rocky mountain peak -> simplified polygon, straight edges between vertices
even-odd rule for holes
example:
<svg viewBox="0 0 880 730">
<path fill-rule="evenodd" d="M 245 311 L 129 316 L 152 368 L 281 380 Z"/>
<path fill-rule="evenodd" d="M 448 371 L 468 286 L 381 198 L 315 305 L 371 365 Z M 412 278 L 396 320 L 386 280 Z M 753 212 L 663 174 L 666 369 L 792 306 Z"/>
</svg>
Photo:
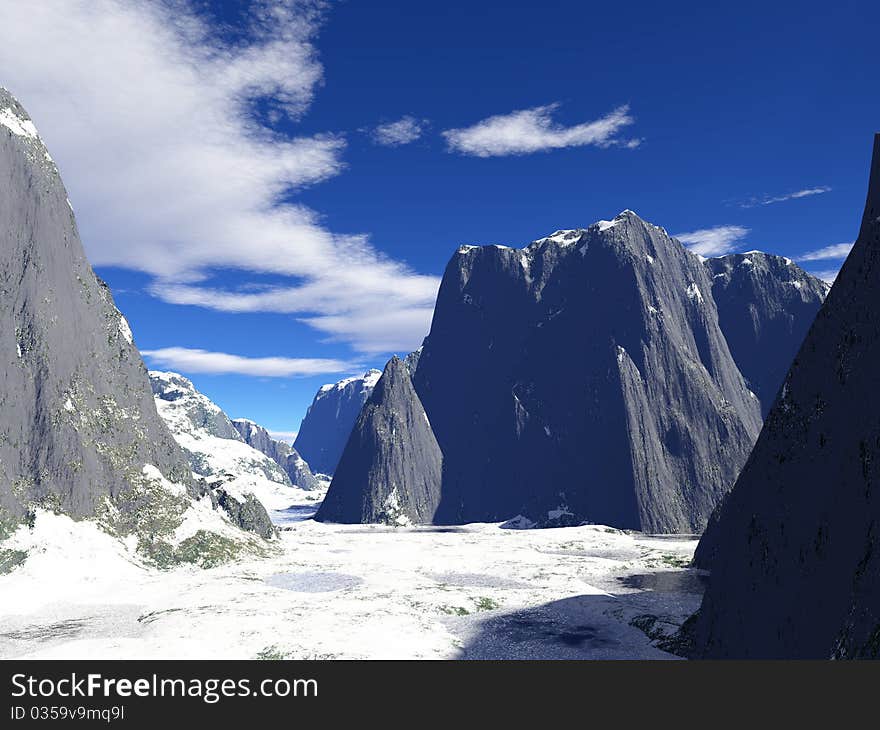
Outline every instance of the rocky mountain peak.
<svg viewBox="0 0 880 730">
<path fill-rule="evenodd" d="M 433 521 L 440 499 L 442 456 L 425 411 L 413 387 L 407 366 L 395 355 L 387 364 L 370 397 L 365 404 L 349 437 L 325 499 L 316 516 L 317 520 L 343 523 L 382 522 L 397 524 L 424 523 Z"/>
</svg>

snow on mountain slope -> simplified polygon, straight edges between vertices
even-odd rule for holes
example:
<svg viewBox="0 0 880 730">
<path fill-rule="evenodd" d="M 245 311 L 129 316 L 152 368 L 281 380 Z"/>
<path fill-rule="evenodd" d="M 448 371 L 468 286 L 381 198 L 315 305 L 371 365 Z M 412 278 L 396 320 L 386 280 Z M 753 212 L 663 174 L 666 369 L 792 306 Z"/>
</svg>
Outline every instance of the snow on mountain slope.
<svg viewBox="0 0 880 730">
<path fill-rule="evenodd" d="M 311 490 L 318 489 L 320 485 L 312 473 L 309 466 L 296 450 L 289 444 L 272 438 L 267 430 L 249 419 L 238 418 L 230 421 L 240 436 L 247 444 L 269 457 L 286 472 L 291 484 L 305 490 Z"/>
<path fill-rule="evenodd" d="M 284 469 L 268 456 L 245 443 L 236 428 L 223 410 L 195 388 L 191 381 L 176 373 L 150 371 L 150 378 L 158 412 L 165 421 L 177 442 L 188 454 L 193 472 L 211 482 L 215 480 L 222 481 L 222 487 L 240 502 L 252 494 L 269 512 L 274 522 L 284 521 L 280 514 L 305 500 L 316 501 L 314 494 L 307 496 L 304 491 L 293 486 Z"/>
</svg>

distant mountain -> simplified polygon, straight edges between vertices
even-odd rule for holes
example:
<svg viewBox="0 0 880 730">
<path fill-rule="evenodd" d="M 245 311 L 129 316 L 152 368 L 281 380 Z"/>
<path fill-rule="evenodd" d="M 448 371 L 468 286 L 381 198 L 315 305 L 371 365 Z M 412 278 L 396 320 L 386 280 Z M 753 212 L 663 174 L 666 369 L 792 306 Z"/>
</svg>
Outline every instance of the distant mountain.
<svg viewBox="0 0 880 730">
<path fill-rule="evenodd" d="M 273 439 L 265 428 L 247 419 L 233 419 L 231 423 L 243 440 L 249 445 L 269 457 L 285 470 L 292 484 L 304 490 L 312 490 L 317 489 L 319 485 L 306 462 L 294 448 L 287 443 Z"/>
<path fill-rule="evenodd" d="M 156 412 L 146 371 L 125 319 L 115 307 L 108 287 L 95 276 L 84 254 L 73 213 L 57 169 L 25 110 L 6 90 L 0 89 L 0 403 L 0 540 L 22 523 L 32 524 L 42 509 L 100 521 L 104 529 L 135 544 L 142 555 L 163 566 L 182 561 L 208 564 L 253 544 L 253 540 L 200 498 L 214 494 L 192 477 L 187 459 Z"/>
<path fill-rule="evenodd" d="M 149 375 L 158 412 L 167 424 L 177 442 L 187 455 L 193 471 L 212 485 L 243 503 L 252 499 L 270 510 L 284 510 L 295 501 L 296 494 L 285 468 L 267 455 L 246 443 L 235 426 L 222 409 L 197 390 L 190 380 L 176 373 L 151 371 Z M 268 533 L 273 531 L 268 513 L 259 517 L 260 531 Z"/>
<path fill-rule="evenodd" d="M 880 520 L 880 333 L 880 137 L 876 137 L 866 206 L 858 238 L 800 349 L 742 474 L 700 541 L 694 562 L 713 571 L 693 632 L 696 657 L 716 658 L 880 658 L 880 554 L 877 549 Z"/>
<path fill-rule="evenodd" d="M 756 251 L 708 259 L 704 262 L 712 278 L 712 294 L 717 306 L 719 322 L 735 362 L 761 403 L 763 417 L 767 414 L 790 366 L 829 289 L 826 283 L 804 271 L 790 259 Z"/>
<path fill-rule="evenodd" d="M 316 520 L 345 523 L 378 522 L 402 524 L 431 522 L 440 500 L 442 456 L 424 410 L 413 388 L 407 367 L 399 358 L 393 356 L 361 412 L 346 445 L 326 497 L 316 516 Z"/>
<path fill-rule="evenodd" d="M 364 404 L 369 397 L 381 374 L 379 370 L 371 369 L 359 377 L 350 377 L 333 384 L 324 385 L 317 393 L 302 422 L 294 446 L 315 473 L 333 475 L 352 429 Z"/>
</svg>

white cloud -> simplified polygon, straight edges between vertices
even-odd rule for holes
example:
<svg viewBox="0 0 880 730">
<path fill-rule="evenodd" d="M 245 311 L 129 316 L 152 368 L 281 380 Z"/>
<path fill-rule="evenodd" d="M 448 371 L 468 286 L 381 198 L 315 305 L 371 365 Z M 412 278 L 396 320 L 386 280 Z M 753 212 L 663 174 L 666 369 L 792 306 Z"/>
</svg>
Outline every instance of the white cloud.
<svg viewBox="0 0 880 730">
<path fill-rule="evenodd" d="M 819 187 L 808 188 L 778 196 L 766 196 L 759 198 L 753 198 L 741 204 L 741 207 L 747 208 L 772 204 L 817 195 L 832 191 L 832 188 L 828 186 L 817 186 Z"/>
<path fill-rule="evenodd" d="M 589 145 L 604 147 L 616 145 L 632 148 L 639 145 L 640 139 L 620 140 L 615 137 L 622 128 L 635 122 L 627 106 L 620 107 L 600 119 L 568 127 L 554 123 L 552 113 L 559 107 L 557 103 L 490 117 L 481 121 L 470 127 L 446 130 L 442 133 L 450 149 L 464 154 L 483 157 L 526 154 L 560 148 Z"/>
<path fill-rule="evenodd" d="M 358 369 L 358 364 L 334 359 L 270 357 L 246 357 L 232 354 L 180 347 L 168 347 L 152 350 L 144 350 L 140 353 L 157 367 L 186 373 L 233 374 L 268 377 L 287 377 L 308 376 L 327 373 L 342 373 Z"/>
<path fill-rule="evenodd" d="M 798 257 L 800 261 L 808 261 L 837 259 L 845 259 L 853 248 L 854 243 L 841 243 L 832 245 L 816 250 L 805 253 Z"/>
<path fill-rule="evenodd" d="M 377 339 L 360 338 L 356 346 L 370 348 L 380 341 L 401 350 L 416 347 L 428 328 L 438 279 L 414 274 L 406 265 L 382 257 L 364 236 L 340 235 L 327 229 L 313 211 L 289 200 L 294 190 L 340 173 L 345 140 L 335 133 L 288 138 L 256 122 L 252 100 L 268 101 L 269 119 L 296 119 L 307 110 L 324 75 L 312 42 L 321 20 L 321 2 L 260 0 L 242 8 L 242 16 L 252 18 L 245 33 L 231 40 L 181 0 L 160 3 L 143 0 L 43 0 L 33 3 L 0 2 L 0 79 L 29 111 L 64 176 L 90 260 L 96 266 L 119 266 L 152 275 L 152 291 L 161 297 L 181 286 L 197 291 L 205 286 L 204 307 L 220 292 L 226 300 L 239 295 L 210 280 L 213 270 L 222 268 L 291 277 L 287 292 L 298 305 L 289 308 L 330 336 L 345 340 L 355 326 L 340 326 L 339 319 L 368 320 Z M 394 330 L 395 306 L 422 314 L 408 317 L 406 329 Z M 311 301 L 302 292 L 321 290 L 321 300 Z"/>
<path fill-rule="evenodd" d="M 422 135 L 426 125 L 425 120 L 419 120 L 411 116 L 405 116 L 397 121 L 379 125 L 373 130 L 373 141 L 384 146 L 398 146 L 410 143 L 416 140 Z"/>
<path fill-rule="evenodd" d="M 810 272 L 812 275 L 824 281 L 830 285 L 832 285 L 836 279 L 836 278 L 839 273 L 840 269 L 833 269 Z"/>
<path fill-rule="evenodd" d="M 298 434 L 298 431 L 268 431 L 271 438 L 291 444 L 294 442 Z"/>
<path fill-rule="evenodd" d="M 684 233 L 675 234 L 674 237 L 681 241 L 694 253 L 707 257 L 718 256 L 728 253 L 742 243 L 742 239 L 749 233 L 749 229 L 745 227 L 736 225 L 723 225 Z"/>
</svg>

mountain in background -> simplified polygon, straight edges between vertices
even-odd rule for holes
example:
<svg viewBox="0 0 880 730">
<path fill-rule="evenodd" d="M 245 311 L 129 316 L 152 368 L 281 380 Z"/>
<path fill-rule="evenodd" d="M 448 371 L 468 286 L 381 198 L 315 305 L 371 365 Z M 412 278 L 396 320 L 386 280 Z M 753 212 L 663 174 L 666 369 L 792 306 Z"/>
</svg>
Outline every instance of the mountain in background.
<svg viewBox="0 0 880 730">
<path fill-rule="evenodd" d="M 372 392 L 381 374 L 379 370 L 371 369 L 359 377 L 350 377 L 336 383 L 322 386 L 316 395 L 303 420 L 293 446 L 306 461 L 314 472 L 330 475 L 334 473 L 353 427 L 364 404 Z"/>
<path fill-rule="evenodd" d="M 828 284 L 804 271 L 790 259 L 756 251 L 743 254 L 732 254 L 703 261 L 712 276 L 712 294 L 718 310 L 719 322 L 735 362 L 761 404 L 762 416 L 766 416 L 790 366 L 829 289 Z"/>
<path fill-rule="evenodd" d="M 191 381 L 177 373 L 150 371 L 150 378 L 158 412 L 187 456 L 194 473 L 242 504 L 256 502 L 272 512 L 287 509 L 300 496 L 288 476 L 286 468 L 262 452 L 247 444 L 235 426 L 222 409 L 195 388 Z M 267 534 L 274 531 L 268 512 L 264 510 L 262 515 L 255 515 L 254 530 Z"/>
<path fill-rule="evenodd" d="M 304 490 L 313 490 L 319 488 L 319 483 L 311 471 L 310 467 L 297 451 L 289 444 L 272 438 L 267 430 L 249 419 L 238 418 L 231 421 L 233 426 L 245 443 L 263 453 L 284 469 L 292 485 Z"/>
<path fill-rule="evenodd" d="M 182 561 L 209 564 L 255 543 L 209 500 L 210 489 L 193 478 L 186 458 L 157 413 L 146 372 L 126 321 L 116 308 L 109 290 L 94 274 L 83 252 L 71 206 L 57 169 L 26 112 L 6 90 L 0 89 L 0 408 L 0 540 L 23 523 L 33 524 L 41 509 L 62 513 L 76 519 L 96 519 L 111 534 L 133 539 L 141 553 L 162 566 Z"/>
<path fill-rule="evenodd" d="M 342 523 L 379 522 L 394 524 L 431 523 L 440 501 L 441 489 L 442 455 L 424 410 L 414 390 L 406 363 L 395 356 L 390 360 L 360 414 L 344 450 L 326 497 L 316 516 L 316 520 Z"/>
<path fill-rule="evenodd" d="M 783 258 L 759 253 L 703 261 L 657 227 L 626 210 L 612 221 L 601 221 L 588 228 L 557 232 L 523 248 L 462 246 L 445 270 L 432 325 L 413 370 L 414 400 L 401 410 L 424 410 L 443 457 L 441 498 L 430 521 L 438 524 L 502 520 L 521 515 L 520 524 L 559 525 L 586 521 L 654 532 L 698 532 L 738 475 L 761 426 L 761 406 L 734 360 L 738 355 L 764 398 L 770 398 L 824 296 L 826 286 Z M 365 505 L 375 503 L 376 473 L 372 460 L 362 454 L 346 465 L 345 479 L 335 479 L 330 494 L 351 489 Z M 394 431 L 398 452 L 428 453 L 423 432 L 412 435 L 402 428 Z M 384 443 L 388 433 L 365 436 L 368 418 L 351 436 L 360 453 L 371 440 Z M 397 493 L 422 493 L 424 485 L 397 473 Z M 715 304 L 716 291 L 722 302 L 723 318 Z M 760 353 L 768 337 L 774 338 L 762 357 Z M 736 316 L 747 317 L 748 326 L 740 326 Z M 737 349 L 727 343 L 725 324 Z"/>
<path fill-rule="evenodd" d="M 497 521 L 520 515 L 539 525 L 593 522 L 653 532 L 697 532 L 735 479 L 760 428 L 760 406 L 735 365 L 719 325 L 709 273 L 699 259 L 660 229 L 627 210 L 611 221 L 601 221 L 585 229 L 560 231 L 522 248 L 461 246 L 446 269 L 431 326 L 413 380 L 444 456 L 443 496 L 435 522 Z"/>
<path fill-rule="evenodd" d="M 859 235 L 785 379 L 746 467 L 699 543 L 694 563 L 713 572 L 695 624 L 695 656 L 711 658 L 876 658 L 880 655 L 880 558 L 877 551 L 880 520 L 880 305 L 880 137 L 876 135 L 868 196 Z"/>
</svg>

